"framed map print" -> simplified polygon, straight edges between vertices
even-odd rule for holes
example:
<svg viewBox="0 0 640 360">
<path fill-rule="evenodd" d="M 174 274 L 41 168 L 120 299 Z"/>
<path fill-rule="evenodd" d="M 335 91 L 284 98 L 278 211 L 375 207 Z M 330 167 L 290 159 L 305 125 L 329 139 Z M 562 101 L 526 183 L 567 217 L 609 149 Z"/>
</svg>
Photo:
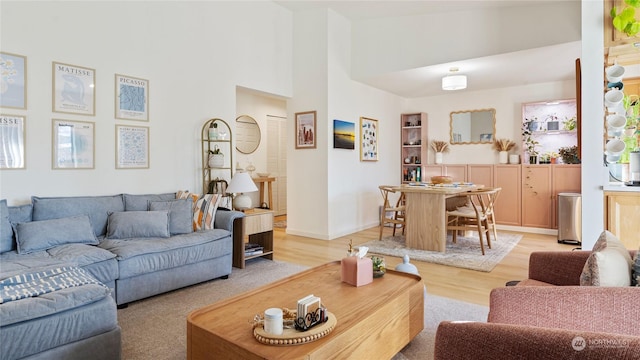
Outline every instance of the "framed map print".
<svg viewBox="0 0 640 360">
<path fill-rule="evenodd" d="M 95 129 L 93 122 L 75 121 L 52 119 L 53 150 L 52 169 L 94 169 Z"/>
<path fill-rule="evenodd" d="M 149 168 L 149 127 L 116 125 L 116 169 L 122 169 Z"/>
<path fill-rule="evenodd" d="M 26 94 L 27 90 L 26 78 L 27 68 L 27 60 L 25 56 L 10 53 L 0 52 L 0 107 L 23 109 L 27 108 Z"/>
<path fill-rule="evenodd" d="M 25 123 L 26 119 L 24 116 L 12 115 L 4 115 L 0 115 L 0 142 L 3 146 L 0 146 L 0 169 L 25 169 Z"/>
<path fill-rule="evenodd" d="M 89 115 L 95 116 L 95 70 L 89 68 L 53 62 L 53 112 Z"/>
<path fill-rule="evenodd" d="M 115 89 L 116 93 L 115 100 L 115 117 L 119 119 L 131 120 L 148 121 L 149 81 L 147 80 L 123 75 L 115 74 Z"/>
<path fill-rule="evenodd" d="M 361 116 L 360 121 L 360 139 L 361 161 L 378 161 L 378 120 L 366 118 Z"/>
</svg>

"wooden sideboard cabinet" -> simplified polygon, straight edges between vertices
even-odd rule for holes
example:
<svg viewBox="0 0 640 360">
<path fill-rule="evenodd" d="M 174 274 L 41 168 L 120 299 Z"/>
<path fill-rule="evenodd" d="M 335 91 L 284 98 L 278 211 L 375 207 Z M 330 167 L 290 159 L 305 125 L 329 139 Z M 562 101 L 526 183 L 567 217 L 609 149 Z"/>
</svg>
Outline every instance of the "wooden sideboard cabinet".
<svg viewBox="0 0 640 360">
<path fill-rule="evenodd" d="M 559 165 L 522 165 L 522 226 L 529 227 L 552 228 L 558 228 L 557 220 L 558 194 L 563 192 L 576 193 L 581 193 L 581 165 L 557 164 Z"/>
<path fill-rule="evenodd" d="M 521 210 L 522 206 L 521 191 L 521 165 L 493 165 L 493 177 L 494 181 L 493 186 L 502 188 L 494 208 L 496 223 L 504 225 L 521 226 Z"/>
<path fill-rule="evenodd" d="M 617 236 L 625 245 L 629 249 L 638 249 L 640 245 L 640 192 L 626 192 L 628 191 L 613 192 L 605 191 L 605 228 Z"/>
<path fill-rule="evenodd" d="M 522 165 L 522 226 L 529 227 L 552 228 L 552 170 L 550 165 Z"/>
</svg>

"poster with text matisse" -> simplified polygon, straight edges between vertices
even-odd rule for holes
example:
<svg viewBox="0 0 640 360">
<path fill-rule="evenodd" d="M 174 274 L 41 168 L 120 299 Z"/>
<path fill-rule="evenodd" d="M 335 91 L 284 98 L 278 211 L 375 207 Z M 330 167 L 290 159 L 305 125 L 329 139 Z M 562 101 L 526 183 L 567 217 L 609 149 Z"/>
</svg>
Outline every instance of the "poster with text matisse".
<svg viewBox="0 0 640 360">
<path fill-rule="evenodd" d="M 53 62 L 53 112 L 89 115 L 95 116 L 95 70 L 89 68 Z"/>
<path fill-rule="evenodd" d="M 115 74 L 115 87 L 116 91 L 115 104 L 115 117 L 119 119 L 131 120 L 148 121 L 149 81 L 147 80 L 123 75 Z"/>
<path fill-rule="evenodd" d="M 26 109 L 26 96 L 27 90 L 26 77 L 27 65 L 25 56 L 10 53 L 0 52 L 0 107 L 14 108 L 21 109 Z"/>
</svg>

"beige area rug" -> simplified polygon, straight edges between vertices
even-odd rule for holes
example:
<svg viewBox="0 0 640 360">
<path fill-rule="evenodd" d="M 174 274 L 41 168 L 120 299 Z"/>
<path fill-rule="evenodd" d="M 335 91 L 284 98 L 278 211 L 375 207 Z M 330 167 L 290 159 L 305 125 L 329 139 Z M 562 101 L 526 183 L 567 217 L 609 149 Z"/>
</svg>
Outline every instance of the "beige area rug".
<svg viewBox="0 0 640 360">
<path fill-rule="evenodd" d="M 378 254 L 398 257 L 402 258 L 405 254 L 409 255 L 410 259 L 456 267 L 486 272 L 490 272 L 515 246 L 522 239 L 522 235 L 502 233 L 498 233 L 498 241 L 492 239 L 492 248 L 490 249 L 485 245 L 485 256 L 482 255 L 478 237 L 457 237 L 457 243 L 453 244 L 451 240 L 451 235 L 448 235 L 446 246 L 446 250 L 444 253 L 407 248 L 405 245 L 405 240 L 404 236 L 394 236 L 386 237 L 381 240 L 374 240 L 360 245 L 369 247 L 369 252 Z"/>
<path fill-rule="evenodd" d="M 118 320 L 122 330 L 122 356 L 123 360 L 154 359 L 181 360 L 186 358 L 186 318 L 190 312 L 204 306 L 304 270 L 303 266 L 258 258 L 249 261 L 245 269 L 234 268 L 228 280 L 214 280 L 143 300 L 131 303 L 127 308 L 118 310 Z M 425 299 L 425 328 L 414 340 L 395 356 L 393 360 L 417 360 L 432 359 L 437 325 L 444 320 L 486 321 L 488 312 L 487 307 L 436 296 L 428 295 Z"/>
<path fill-rule="evenodd" d="M 278 228 L 286 228 L 287 226 L 287 221 L 285 220 L 281 220 L 283 221 L 278 221 L 274 222 L 273 227 Z"/>
</svg>

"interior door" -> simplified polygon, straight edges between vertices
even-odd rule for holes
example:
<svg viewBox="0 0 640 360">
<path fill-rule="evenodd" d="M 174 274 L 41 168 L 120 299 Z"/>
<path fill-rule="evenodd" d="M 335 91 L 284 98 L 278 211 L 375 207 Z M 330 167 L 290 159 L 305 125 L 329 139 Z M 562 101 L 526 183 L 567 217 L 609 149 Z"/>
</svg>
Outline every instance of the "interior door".
<svg viewBox="0 0 640 360">
<path fill-rule="evenodd" d="M 286 149 L 286 118 L 277 116 L 267 116 L 267 170 L 271 176 L 276 178 L 273 184 L 273 200 L 274 204 L 268 204 L 273 211 L 275 216 L 284 215 L 287 211 L 287 190 Z"/>
</svg>

